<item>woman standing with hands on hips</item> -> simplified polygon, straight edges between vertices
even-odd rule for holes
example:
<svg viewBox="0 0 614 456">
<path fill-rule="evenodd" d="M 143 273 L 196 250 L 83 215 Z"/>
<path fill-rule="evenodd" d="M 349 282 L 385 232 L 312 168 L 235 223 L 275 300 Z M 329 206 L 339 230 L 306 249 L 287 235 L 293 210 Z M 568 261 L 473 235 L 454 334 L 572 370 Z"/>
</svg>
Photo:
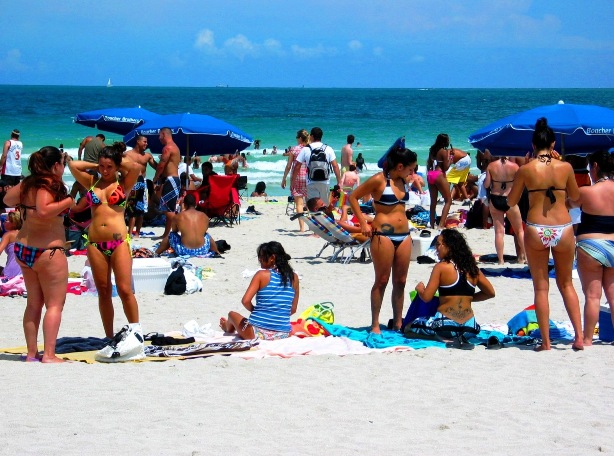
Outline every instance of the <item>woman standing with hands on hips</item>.
<svg viewBox="0 0 614 456">
<path fill-rule="evenodd" d="M 371 311 L 372 315 L 371 332 L 380 334 L 379 317 L 384 294 L 392 272 L 392 286 L 393 329 L 401 330 L 405 286 L 410 259 L 412 245 L 405 208 L 405 203 L 410 199 L 405 180 L 409 175 L 413 174 L 417 163 L 417 154 L 401 146 L 395 146 L 388 152 L 383 164 L 383 172 L 377 173 L 354 190 L 349 198 L 352 209 L 359 221 L 363 235 L 372 237 L 371 251 L 375 273 L 375 278 L 371 293 Z M 375 218 L 370 226 L 360 210 L 359 200 L 370 193 L 374 198 Z"/>
<path fill-rule="evenodd" d="M 575 241 L 571 219 L 566 204 L 566 196 L 571 200 L 578 200 L 579 192 L 572 166 L 557 159 L 558 154 L 554 152 L 555 136 L 545 118 L 539 118 L 536 123 L 532 139 L 533 149 L 533 159 L 518 170 L 515 176 L 512 189 L 508 197 L 508 203 L 510 207 L 518 204 L 525 186 L 529 194 L 529 208 L 524 236 L 525 250 L 534 287 L 534 302 L 542 343 L 535 351 L 550 350 L 549 323 L 549 276 L 548 263 L 551 251 L 554 261 L 556 282 L 575 333 L 572 349 L 583 350 L 583 336 L 580 310 L 578 297 L 572 282 L 572 270 L 575 253 Z"/>
<path fill-rule="evenodd" d="M 137 334 L 142 338 L 142 331 L 140 326 L 138 305 L 132 289 L 132 259 L 130 241 L 124 217 L 126 198 L 140 175 L 139 165 L 128 158 L 122 157 L 126 148 L 125 144 L 116 142 L 102 150 L 99 156 L 98 164 L 81 161 L 69 161 L 69 168 L 75 179 L 88 189 L 86 196 L 91 204 L 92 220 L 89 229 L 87 243 L 87 252 L 99 298 L 99 308 L 106 337 L 113 337 L 114 311 L 112 301 L 111 271 L 115 276 L 117 291 L 122 302 L 125 315 L 129 323 L 129 330 Z M 100 177 L 96 177 L 89 173 L 90 169 L 97 171 Z"/>
<path fill-rule="evenodd" d="M 46 146 L 31 155 L 28 164 L 30 174 L 19 184 L 9 190 L 4 198 L 4 202 L 9 206 L 20 208 L 23 224 L 16 237 L 14 248 L 16 257 L 22 271 L 28 295 L 23 320 L 23 325 L 27 348 L 26 361 L 41 361 L 47 363 L 64 362 L 55 355 L 56 341 L 60 326 L 63 307 L 65 302 L 68 273 L 68 265 L 65 253 L 65 231 L 63 223 L 65 213 L 75 205 L 73 198 L 69 196 L 62 178 L 67 156 L 54 146 Z M 47 307 L 43 322 L 44 350 L 41 357 L 38 352 L 37 338 L 43 306 Z"/>
</svg>

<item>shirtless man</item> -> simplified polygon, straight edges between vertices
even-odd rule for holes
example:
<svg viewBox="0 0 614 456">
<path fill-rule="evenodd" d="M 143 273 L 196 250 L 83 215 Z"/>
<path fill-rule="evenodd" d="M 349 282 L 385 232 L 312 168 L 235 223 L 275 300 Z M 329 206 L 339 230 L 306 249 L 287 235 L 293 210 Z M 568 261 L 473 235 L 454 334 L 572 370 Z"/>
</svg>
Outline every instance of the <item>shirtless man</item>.
<svg viewBox="0 0 614 456">
<path fill-rule="evenodd" d="M 105 146 L 104 142 L 106 138 L 103 134 L 99 134 L 94 137 L 90 136 L 85 137 L 79 146 L 78 151 L 78 160 L 82 160 L 82 153 L 83 155 L 83 160 L 93 163 L 98 163 L 98 157 L 100 153 Z"/>
<path fill-rule="evenodd" d="M 176 204 L 180 194 L 181 183 L 178 173 L 178 168 L 180 160 L 180 152 L 172 137 L 172 132 L 170 128 L 165 127 L 160 130 L 159 139 L 163 146 L 162 152 L 153 181 L 159 186 L 161 186 L 160 211 L 165 212 L 166 216 L 166 223 L 165 230 L 162 236 L 155 239 L 160 239 L 168 236 L 171 230 L 172 222 L 175 215 Z"/>
<path fill-rule="evenodd" d="M 196 204 L 196 200 L 193 194 L 188 194 L 184 197 L 183 204 L 183 210 L 173 218 L 172 229 L 168 236 L 164 237 L 155 253 L 159 254 L 172 247 L 176 254 L 182 256 L 186 255 L 191 256 L 201 256 L 212 252 L 214 257 L 220 256 L 217 246 L 211 235 L 207 233 L 209 225 L 209 217 L 204 213 L 195 209 Z"/>
<path fill-rule="evenodd" d="M 354 135 L 347 135 L 347 144 L 342 147 L 341 152 L 341 174 L 343 174 L 349 170 L 349 166 L 354 163 L 353 160 L 353 152 L 352 145 L 355 139 Z"/>
<path fill-rule="evenodd" d="M 130 159 L 139 165 L 140 171 L 137 182 L 130 193 L 126 208 L 126 213 L 129 218 L 129 233 L 131 236 L 136 225 L 136 233 L 131 237 L 139 239 L 139 234 L 142 227 L 144 215 L 147 210 L 147 194 L 146 175 L 147 163 L 156 170 L 157 164 L 150 152 L 145 152 L 148 146 L 147 138 L 139 134 L 136 138 L 136 143 L 134 148 L 124 153 L 124 156 Z"/>
</svg>

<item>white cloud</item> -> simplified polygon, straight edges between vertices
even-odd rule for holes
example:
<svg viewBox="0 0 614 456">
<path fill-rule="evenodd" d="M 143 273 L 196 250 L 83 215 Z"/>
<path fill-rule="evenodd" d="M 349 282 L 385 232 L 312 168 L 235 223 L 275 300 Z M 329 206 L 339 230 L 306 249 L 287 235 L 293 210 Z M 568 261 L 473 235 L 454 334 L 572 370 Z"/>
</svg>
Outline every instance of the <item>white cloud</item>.
<svg viewBox="0 0 614 456">
<path fill-rule="evenodd" d="M 267 39 L 264 43 L 264 47 L 266 51 L 272 54 L 279 55 L 285 55 L 285 51 L 283 49 L 281 44 L 278 40 L 272 39 Z"/>
<path fill-rule="evenodd" d="M 19 72 L 28 70 L 29 66 L 22 62 L 21 57 L 21 51 L 18 49 L 12 49 L 7 51 L 4 57 L 0 59 L 0 70 L 6 71 L 10 71 Z"/>
<path fill-rule="evenodd" d="M 196 48 L 204 51 L 209 53 L 213 53 L 217 52 L 217 47 L 216 49 L 214 38 L 214 32 L 208 29 L 202 29 L 197 35 L 194 45 Z"/>
<path fill-rule="evenodd" d="M 304 47 L 297 45 L 292 45 L 291 48 L 292 53 L 297 57 L 303 59 L 308 59 L 320 57 L 325 56 L 333 56 L 337 55 L 337 49 L 333 47 L 325 47 L 321 44 L 315 47 Z"/>
<path fill-rule="evenodd" d="M 257 46 L 252 43 L 248 38 L 241 34 L 235 36 L 225 41 L 224 45 L 224 49 L 231 54 L 236 56 L 242 61 L 247 55 L 257 56 L 258 54 Z"/>
<path fill-rule="evenodd" d="M 349 49 L 353 51 L 357 51 L 361 49 L 363 46 L 361 42 L 357 40 L 351 40 L 348 44 Z"/>
</svg>

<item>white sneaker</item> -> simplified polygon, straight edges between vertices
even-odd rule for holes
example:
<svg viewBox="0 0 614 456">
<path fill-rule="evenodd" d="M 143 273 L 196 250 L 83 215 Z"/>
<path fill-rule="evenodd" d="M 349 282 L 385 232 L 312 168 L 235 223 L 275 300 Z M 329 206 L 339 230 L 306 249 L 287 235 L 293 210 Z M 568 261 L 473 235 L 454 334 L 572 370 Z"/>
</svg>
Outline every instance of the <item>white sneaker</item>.
<svg viewBox="0 0 614 456">
<path fill-rule="evenodd" d="M 136 360 L 145 358 L 144 347 L 144 340 L 140 323 L 133 323 L 124 326 L 113 338 L 109 344 L 96 353 L 95 359 L 100 362 L 120 362 Z"/>
</svg>

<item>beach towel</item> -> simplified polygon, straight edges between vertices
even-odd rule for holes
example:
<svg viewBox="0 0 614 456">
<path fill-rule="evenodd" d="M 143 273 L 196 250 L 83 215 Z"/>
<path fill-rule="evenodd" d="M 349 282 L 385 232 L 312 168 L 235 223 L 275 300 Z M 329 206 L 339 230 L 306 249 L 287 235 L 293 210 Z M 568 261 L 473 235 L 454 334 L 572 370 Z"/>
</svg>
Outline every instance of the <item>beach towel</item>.
<svg viewBox="0 0 614 456">
<path fill-rule="evenodd" d="M 409 347 L 413 349 L 419 349 L 431 347 L 445 348 L 445 343 L 436 341 L 417 339 L 408 339 L 400 332 L 388 330 L 382 330 L 381 334 L 375 334 L 369 331 L 368 328 L 351 328 L 340 325 L 331 325 L 319 320 L 315 320 L 322 326 L 333 336 L 338 337 L 346 337 L 350 339 L 362 342 L 366 347 L 373 348 L 387 348 L 397 346 L 402 346 Z"/>
</svg>

